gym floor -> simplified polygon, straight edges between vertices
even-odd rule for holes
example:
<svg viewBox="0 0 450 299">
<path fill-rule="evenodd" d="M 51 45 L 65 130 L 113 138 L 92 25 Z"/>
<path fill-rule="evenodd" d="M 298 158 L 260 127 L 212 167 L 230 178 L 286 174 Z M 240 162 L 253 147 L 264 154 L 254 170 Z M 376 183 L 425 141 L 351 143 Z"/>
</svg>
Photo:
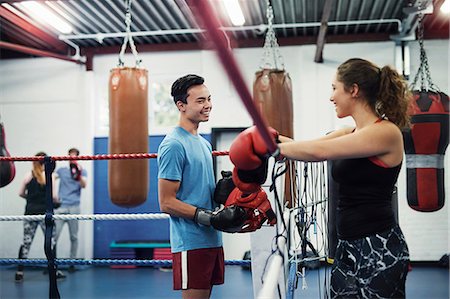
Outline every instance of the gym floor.
<svg viewBox="0 0 450 299">
<path fill-rule="evenodd" d="M 57 282 L 61 298 L 81 298 L 85 299 L 96 298 L 181 298 L 181 293 L 172 291 L 172 273 L 168 271 L 163 271 L 157 268 L 143 267 L 128 269 L 112 269 L 108 267 L 78 266 L 77 271 L 73 273 L 68 273 L 65 268 L 61 268 L 68 277 Z M 406 299 L 449 299 L 449 272 L 448 268 L 426 265 L 414 265 L 408 275 L 407 282 Z M 25 268 L 25 274 L 23 283 L 14 283 L 15 266 L 0 266 L 0 298 L 5 299 L 27 298 L 32 299 L 48 298 L 49 290 L 48 278 L 43 273 L 44 267 L 31 267 Z M 228 298 L 233 299 L 238 298 L 249 299 L 253 298 L 251 272 L 238 266 L 226 266 L 225 285 L 214 287 L 211 298 Z M 318 287 L 324 285 L 324 276 L 320 274 L 320 282 L 318 278 L 319 270 L 307 270 L 306 275 L 306 289 L 302 289 L 302 280 L 299 280 L 298 286 L 295 292 L 295 298 L 310 298 L 319 299 L 324 297 L 322 286 L 320 291 Z"/>
</svg>

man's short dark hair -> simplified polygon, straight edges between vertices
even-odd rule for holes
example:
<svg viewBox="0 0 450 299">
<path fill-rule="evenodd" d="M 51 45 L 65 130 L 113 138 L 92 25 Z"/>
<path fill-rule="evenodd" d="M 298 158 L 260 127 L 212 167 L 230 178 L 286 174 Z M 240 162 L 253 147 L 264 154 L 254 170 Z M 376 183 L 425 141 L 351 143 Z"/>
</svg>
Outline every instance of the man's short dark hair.
<svg viewBox="0 0 450 299">
<path fill-rule="evenodd" d="M 77 156 L 78 156 L 80 152 L 79 151 L 77 148 L 70 148 L 68 151 L 69 156 L 73 151 L 74 154 L 75 152 Z"/>
<path fill-rule="evenodd" d="M 177 79 L 172 85 L 171 92 L 171 94 L 173 97 L 175 105 L 178 101 L 182 101 L 183 103 L 187 103 L 188 92 L 187 94 L 187 92 L 189 88 L 195 85 L 202 85 L 204 82 L 204 78 L 200 76 L 193 74 L 189 74 L 184 76 Z"/>
</svg>

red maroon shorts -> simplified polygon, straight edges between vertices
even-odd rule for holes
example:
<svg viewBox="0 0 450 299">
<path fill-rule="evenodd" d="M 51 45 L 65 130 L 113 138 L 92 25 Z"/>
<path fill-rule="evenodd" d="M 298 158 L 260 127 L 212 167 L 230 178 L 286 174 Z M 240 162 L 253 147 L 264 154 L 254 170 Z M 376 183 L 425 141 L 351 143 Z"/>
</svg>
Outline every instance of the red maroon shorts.
<svg viewBox="0 0 450 299">
<path fill-rule="evenodd" d="M 217 247 L 215 248 L 210 248 L 198 249 L 173 253 L 173 285 L 174 290 L 197 289 L 210 289 L 214 285 L 224 284 L 224 253 L 222 247 Z"/>
</svg>

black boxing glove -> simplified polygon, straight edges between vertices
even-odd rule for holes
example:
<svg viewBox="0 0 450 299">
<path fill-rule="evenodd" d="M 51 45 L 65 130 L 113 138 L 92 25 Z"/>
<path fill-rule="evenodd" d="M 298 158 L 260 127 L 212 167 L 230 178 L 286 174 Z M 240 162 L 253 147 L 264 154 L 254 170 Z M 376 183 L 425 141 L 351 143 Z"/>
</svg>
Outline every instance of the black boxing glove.
<svg viewBox="0 0 450 299">
<path fill-rule="evenodd" d="M 59 201 L 53 201 L 53 207 L 54 209 L 58 209 L 61 205 L 61 202 Z"/>
<path fill-rule="evenodd" d="M 240 231 L 243 225 L 247 219 L 247 214 L 245 210 L 241 207 L 237 206 L 228 206 L 213 213 L 211 220 L 211 224 L 215 229 L 226 232 L 232 233 Z"/>
<path fill-rule="evenodd" d="M 247 214 L 243 208 L 236 206 L 228 206 L 213 212 L 202 208 L 197 208 L 195 213 L 194 220 L 196 222 L 207 226 L 211 226 L 218 230 L 225 232 L 234 233 L 240 231 L 243 225 L 247 219 Z"/>
<path fill-rule="evenodd" d="M 232 172 L 230 171 L 221 171 L 222 178 L 217 182 L 214 193 L 213 199 L 216 203 L 224 205 L 228 197 L 235 187 L 235 185 L 232 178 Z"/>
<path fill-rule="evenodd" d="M 70 167 L 70 171 L 72 179 L 77 180 L 75 181 L 80 181 L 81 177 L 82 169 L 80 165 L 75 161 L 71 161 L 69 165 Z"/>
</svg>

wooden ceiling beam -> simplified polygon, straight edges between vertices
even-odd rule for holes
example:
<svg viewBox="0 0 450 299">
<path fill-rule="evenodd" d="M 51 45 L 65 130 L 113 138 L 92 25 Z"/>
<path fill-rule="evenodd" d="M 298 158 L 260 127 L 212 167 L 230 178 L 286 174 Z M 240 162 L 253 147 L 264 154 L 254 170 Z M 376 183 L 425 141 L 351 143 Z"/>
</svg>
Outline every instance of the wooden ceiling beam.
<svg viewBox="0 0 450 299">
<path fill-rule="evenodd" d="M 0 26 L 2 26 L 4 37 L 3 35 L 1 41 L 8 41 L 8 42 L 20 44 L 35 48 L 41 48 L 46 44 L 42 40 L 38 39 L 34 36 L 23 30 L 6 21 L 0 22 Z"/>
<path fill-rule="evenodd" d="M 316 51 L 314 61 L 318 63 L 322 63 L 323 61 L 323 51 L 325 43 L 325 39 L 328 27 L 328 23 L 333 5 L 334 4 L 334 0 L 326 0 L 323 10 L 322 15 L 321 24 L 317 40 L 316 47 Z"/>
</svg>

